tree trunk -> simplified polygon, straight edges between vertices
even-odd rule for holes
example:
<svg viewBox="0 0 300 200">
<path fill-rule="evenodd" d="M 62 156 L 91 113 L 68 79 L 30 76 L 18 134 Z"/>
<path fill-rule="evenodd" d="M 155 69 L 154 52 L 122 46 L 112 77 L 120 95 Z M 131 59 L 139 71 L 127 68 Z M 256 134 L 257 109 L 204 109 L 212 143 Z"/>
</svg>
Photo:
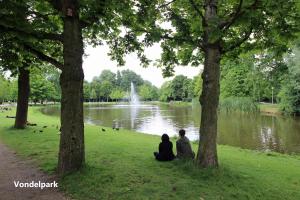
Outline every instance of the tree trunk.
<svg viewBox="0 0 300 200">
<path fill-rule="evenodd" d="M 219 80 L 220 74 L 220 65 L 221 53 L 220 40 L 213 38 L 215 32 L 218 26 L 213 26 L 216 24 L 217 14 L 217 0 L 205 0 L 205 19 L 207 23 L 204 26 L 204 52 L 205 56 L 204 69 L 203 73 L 202 73 L 203 85 L 202 93 L 200 97 L 201 111 L 200 135 L 198 152 L 197 155 L 196 163 L 202 167 L 218 167 L 217 146 L 217 124 L 218 118 L 217 111 L 219 102 L 220 86 Z"/>
<path fill-rule="evenodd" d="M 30 91 L 30 81 L 29 74 L 30 74 L 29 70 L 25 69 L 24 67 L 20 67 L 19 69 L 18 84 L 18 88 L 17 107 L 16 114 L 15 123 L 14 127 L 18 129 L 23 129 L 25 128 L 27 124 L 28 106 L 29 97 Z"/>
<path fill-rule="evenodd" d="M 62 8 L 62 12 L 64 15 L 64 31 L 63 50 L 64 66 L 60 78 L 60 83 L 62 91 L 61 102 L 61 131 L 59 155 L 58 170 L 59 175 L 63 175 L 67 173 L 75 171 L 79 169 L 83 166 L 85 160 L 84 141 L 83 105 L 83 82 L 84 76 L 82 66 L 83 44 L 81 26 L 80 28 L 79 17 L 78 1 L 74 0 L 63 0 Z"/>
</svg>

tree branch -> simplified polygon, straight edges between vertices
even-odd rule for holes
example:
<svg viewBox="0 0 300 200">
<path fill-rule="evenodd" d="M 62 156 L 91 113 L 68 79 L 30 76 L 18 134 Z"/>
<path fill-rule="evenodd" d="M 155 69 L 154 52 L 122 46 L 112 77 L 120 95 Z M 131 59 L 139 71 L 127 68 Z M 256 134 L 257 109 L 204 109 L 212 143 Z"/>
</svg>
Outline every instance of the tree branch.
<svg viewBox="0 0 300 200">
<path fill-rule="evenodd" d="M 62 70 L 63 68 L 63 64 L 58 61 L 55 59 L 47 55 L 42 52 L 37 50 L 31 46 L 27 44 L 22 44 L 25 50 L 26 50 L 37 57 L 39 59 L 42 61 L 44 61 L 49 63 L 53 65 L 59 69 Z"/>
<path fill-rule="evenodd" d="M 249 30 L 246 32 L 245 33 L 243 37 L 239 40 L 238 40 L 226 49 L 223 50 L 222 53 L 226 53 L 231 51 L 240 46 L 247 40 L 248 40 L 251 34 L 252 34 L 253 29 L 252 25 Z"/>
<path fill-rule="evenodd" d="M 173 0 L 164 4 L 162 4 L 157 7 L 158 9 L 167 7 L 168 6 L 176 1 L 177 0 Z"/>
<path fill-rule="evenodd" d="M 258 4 L 260 0 L 254 0 L 254 2 L 250 5 L 249 6 L 242 9 L 243 1 L 244 0 L 240 0 L 239 3 L 239 4 L 235 11 L 229 15 L 230 17 L 229 19 L 224 21 L 220 23 L 219 27 L 224 30 L 226 30 L 234 24 L 236 20 L 244 14 L 248 10 L 254 10 L 256 9 Z"/>
<path fill-rule="evenodd" d="M 205 18 L 201 11 L 200 9 L 199 11 L 199 9 L 194 1 L 195 0 L 189 0 L 190 3 L 194 9 L 202 19 L 202 20 L 205 25 L 206 21 Z"/>
<path fill-rule="evenodd" d="M 52 33 L 42 32 L 38 31 L 30 32 L 14 27 L 12 27 L 5 25 L 1 23 L 0 24 L 0 28 L 7 32 L 15 32 L 15 33 L 31 37 L 38 39 L 45 40 L 50 40 L 54 41 L 63 42 L 63 39 L 62 34 L 58 34 Z"/>
</svg>

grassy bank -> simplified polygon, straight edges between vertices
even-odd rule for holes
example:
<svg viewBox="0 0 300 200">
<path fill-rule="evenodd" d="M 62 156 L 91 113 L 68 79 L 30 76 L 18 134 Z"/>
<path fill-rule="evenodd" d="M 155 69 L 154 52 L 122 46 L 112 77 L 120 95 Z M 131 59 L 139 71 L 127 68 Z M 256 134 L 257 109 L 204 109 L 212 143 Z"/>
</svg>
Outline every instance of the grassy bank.
<svg viewBox="0 0 300 200">
<path fill-rule="evenodd" d="M 103 132 L 99 126 L 85 125 L 86 167 L 80 171 L 64 178 L 60 182 L 60 188 L 76 199 L 123 199 L 130 200 L 135 199 L 139 200 L 144 199 L 192 199 L 215 199 L 300 199 L 300 157 L 283 155 L 274 153 L 264 153 L 225 146 L 218 146 L 220 165 L 219 169 L 196 169 L 192 163 L 179 161 L 165 162 L 158 162 L 153 159 L 152 152 L 156 150 L 160 140 L 159 136 L 152 136 L 125 130 L 115 131 L 110 128 Z M 14 120 L 4 117 L 8 115 L 14 115 L 14 110 L 0 113 L 0 139 L 21 156 L 34 160 L 39 167 L 48 173 L 54 173 L 57 160 L 59 136 L 57 127 L 59 123 L 58 118 L 46 116 L 40 113 L 37 108 L 29 108 L 29 122 L 37 123 L 37 127 L 30 127 L 25 130 L 15 130 L 11 128 Z M 197 145 L 193 145 L 194 151 Z"/>
<path fill-rule="evenodd" d="M 279 105 L 277 104 L 261 103 L 259 105 L 260 112 L 270 114 L 282 114 L 279 108 Z"/>
</svg>

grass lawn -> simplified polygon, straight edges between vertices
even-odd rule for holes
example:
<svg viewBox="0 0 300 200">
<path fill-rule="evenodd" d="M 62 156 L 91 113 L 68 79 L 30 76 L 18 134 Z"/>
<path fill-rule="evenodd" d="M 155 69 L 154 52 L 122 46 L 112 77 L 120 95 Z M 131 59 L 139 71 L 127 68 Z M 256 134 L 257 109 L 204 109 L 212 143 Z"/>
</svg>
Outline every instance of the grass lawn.
<svg viewBox="0 0 300 200">
<path fill-rule="evenodd" d="M 115 131 L 108 127 L 103 133 L 100 126 L 85 125 L 86 165 L 83 169 L 60 180 L 59 187 L 75 199 L 119 199 L 134 200 L 153 199 L 204 200 L 211 199 L 215 200 L 220 199 L 300 199 L 300 156 L 291 156 L 274 153 L 263 153 L 226 146 L 218 146 L 220 166 L 218 169 L 198 169 L 190 162 L 177 161 L 167 162 L 158 162 L 153 159 L 153 151 L 157 150 L 160 137 L 125 130 Z M 5 117 L 6 115 L 13 116 L 14 110 L 0 113 L 0 139 L 21 156 L 33 159 L 40 168 L 48 173 L 54 173 L 57 160 L 59 137 L 57 127 L 60 119 L 41 114 L 37 108 L 29 108 L 29 121 L 38 125 L 24 130 L 15 130 L 11 128 L 14 120 Z M 195 151 L 197 146 L 193 145 Z"/>
</svg>

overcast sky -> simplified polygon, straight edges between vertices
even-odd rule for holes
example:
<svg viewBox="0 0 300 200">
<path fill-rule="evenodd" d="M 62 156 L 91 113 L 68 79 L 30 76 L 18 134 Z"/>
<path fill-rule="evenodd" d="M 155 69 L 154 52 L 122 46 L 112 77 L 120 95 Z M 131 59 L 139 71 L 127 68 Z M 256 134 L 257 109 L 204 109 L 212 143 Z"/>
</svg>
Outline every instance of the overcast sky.
<svg viewBox="0 0 300 200">
<path fill-rule="evenodd" d="M 85 76 L 85 80 L 90 81 L 92 80 L 94 76 L 97 76 L 101 74 L 102 70 L 108 69 L 115 73 L 119 70 L 129 69 L 140 75 L 145 80 L 149 81 L 156 86 L 159 87 L 167 80 L 173 79 L 173 77 L 165 79 L 162 77 L 162 73 L 160 69 L 152 65 L 151 64 L 148 68 L 144 68 L 140 66 L 140 62 L 135 54 L 131 54 L 126 57 L 126 65 L 121 67 L 117 67 L 117 63 L 115 61 L 111 61 L 109 56 L 106 54 L 109 52 L 109 48 L 106 44 L 95 48 L 89 46 L 84 50 L 87 55 L 84 59 L 83 67 Z M 202 68 L 202 66 L 198 67 L 179 67 L 179 66 L 175 68 L 175 74 L 177 75 L 181 74 L 186 76 L 192 78 L 198 74 Z M 153 60 L 159 58 L 161 51 L 159 44 L 157 44 L 150 48 L 146 49 L 146 53 L 147 57 Z"/>
</svg>

